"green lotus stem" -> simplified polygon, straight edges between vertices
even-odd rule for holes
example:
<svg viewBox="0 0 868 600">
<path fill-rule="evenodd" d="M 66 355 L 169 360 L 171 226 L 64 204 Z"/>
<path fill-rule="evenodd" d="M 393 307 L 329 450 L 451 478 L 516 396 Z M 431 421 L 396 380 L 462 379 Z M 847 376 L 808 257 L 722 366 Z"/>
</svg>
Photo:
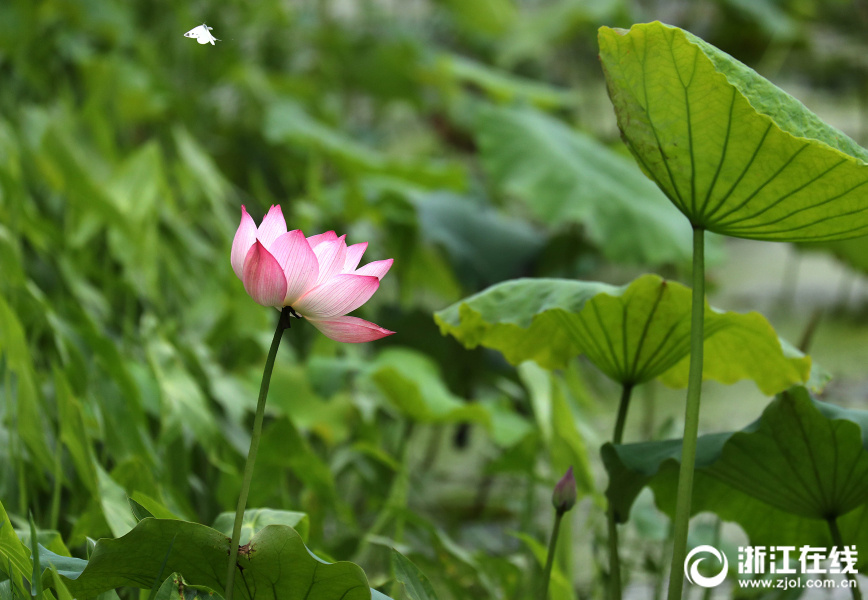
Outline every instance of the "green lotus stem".
<svg viewBox="0 0 868 600">
<path fill-rule="evenodd" d="M 669 582 L 668 600 L 681 600 L 684 578 L 684 562 L 686 554 L 688 531 L 690 517 L 694 470 L 697 443 L 703 364 L 704 322 L 704 229 L 694 226 L 693 245 L 692 302 L 689 376 L 681 461 L 678 482 L 674 523 L 673 551 Z"/>
<path fill-rule="evenodd" d="M 607 511 L 608 529 L 608 541 L 610 574 L 609 593 L 610 600 L 620 600 L 622 596 L 618 532 L 614 507 L 610 504 Z M 622 388 L 622 392 L 612 441 L 615 445 L 621 443 L 632 391 L 633 383 L 625 383 Z"/>
<path fill-rule="evenodd" d="M 612 444 L 620 444 L 622 441 L 625 424 L 633 388 L 633 383 L 625 383 L 622 387 L 622 392 L 620 400 L 616 424 L 613 433 Z"/>
<path fill-rule="evenodd" d="M 266 361 L 254 420 L 253 433 L 243 474 L 242 485 L 237 506 L 230 546 L 230 551 L 224 599 L 232 600 L 234 588 L 234 582 L 242 525 L 255 462 L 262 431 L 265 405 L 274 363 L 284 329 L 289 328 L 291 307 L 283 307 Z"/>
<path fill-rule="evenodd" d="M 558 535 L 563 515 L 565 514 L 565 511 L 557 510 L 552 533 L 549 545 L 546 563 L 544 568 L 542 594 L 539 600 L 547 600 L 550 580 L 554 561 Z"/>
<path fill-rule="evenodd" d="M 832 517 L 828 519 L 829 528 L 834 545 L 841 549 L 845 548 L 844 547 L 843 539 L 838 526 L 836 517 Z M 846 576 L 849 582 L 851 593 L 854 600 L 862 600 L 862 595 L 855 575 L 851 573 L 847 573 Z"/>
</svg>

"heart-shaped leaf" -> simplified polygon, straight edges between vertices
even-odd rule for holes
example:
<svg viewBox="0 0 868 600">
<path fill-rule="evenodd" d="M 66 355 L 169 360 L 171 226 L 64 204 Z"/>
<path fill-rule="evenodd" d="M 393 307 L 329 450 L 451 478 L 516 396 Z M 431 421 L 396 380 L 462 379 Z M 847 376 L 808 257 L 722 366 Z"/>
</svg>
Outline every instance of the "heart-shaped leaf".
<svg viewBox="0 0 868 600">
<path fill-rule="evenodd" d="M 85 568 L 75 576 L 61 574 L 60 578 L 74 597 L 84 600 L 121 586 L 151 588 L 166 556 L 165 572 L 181 573 L 191 585 L 204 586 L 223 595 L 230 539 L 218 531 L 199 524 L 184 521 L 145 518 L 130 533 L 118 539 L 102 539 L 97 543 Z M 370 600 L 371 592 L 363 571 L 356 565 L 348 562 L 324 563 L 313 556 L 293 529 L 284 525 L 268 525 L 262 529 L 242 548 L 238 558 L 239 575 L 236 579 L 234 594 L 236 598 L 265 600 L 305 598 L 309 600 Z M 168 553 L 169 546 L 174 541 L 172 552 Z"/>
<path fill-rule="evenodd" d="M 643 170 L 696 227 L 736 237 L 788 241 L 806 241 L 854 237 L 868 232 L 868 152 L 842 133 L 824 123 L 799 102 L 744 65 L 690 33 L 656 22 L 635 25 L 628 31 L 602 27 L 599 32 L 600 57 L 623 138 Z"/>
<path fill-rule="evenodd" d="M 532 359 L 547 369 L 561 368 L 574 356 L 584 354 L 609 377 L 623 384 L 638 384 L 663 375 L 664 383 L 678 387 L 686 386 L 689 351 L 691 291 L 683 285 L 646 274 L 628 285 L 617 287 L 600 283 L 553 279 L 519 279 L 498 284 L 434 314 L 443 334 L 451 334 L 469 348 L 481 345 L 498 350 L 514 365 Z M 704 377 L 728 383 L 751 378 L 763 392 L 770 395 L 809 379 L 811 360 L 789 346 L 783 347 L 771 326 L 759 313 L 742 314 L 715 310 L 706 304 Z"/>
<path fill-rule="evenodd" d="M 804 388 L 798 387 L 782 394 L 768 405 L 760 419 L 740 431 L 705 435 L 698 439 L 692 513 L 709 511 L 741 525 L 754 545 L 828 545 L 832 543 L 827 520 L 836 518 L 846 544 L 868 545 L 868 411 L 852 410 L 814 400 Z M 652 487 L 658 507 L 671 516 L 674 512 L 682 440 L 678 439 L 616 446 L 609 444 L 603 445 L 602 454 L 610 479 L 607 495 L 620 521 L 625 521 L 635 498 L 644 486 Z"/>
</svg>

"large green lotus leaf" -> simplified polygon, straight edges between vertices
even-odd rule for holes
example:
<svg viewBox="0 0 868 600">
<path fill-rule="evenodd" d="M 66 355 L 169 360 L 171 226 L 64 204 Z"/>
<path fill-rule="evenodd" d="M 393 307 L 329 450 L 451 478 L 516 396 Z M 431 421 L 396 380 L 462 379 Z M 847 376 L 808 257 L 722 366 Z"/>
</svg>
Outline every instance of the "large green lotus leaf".
<svg viewBox="0 0 868 600">
<path fill-rule="evenodd" d="M 798 387 L 782 394 L 768 405 L 760 418 L 740 431 L 703 435 L 698 440 L 692 513 L 713 512 L 725 520 L 738 523 L 748 535 L 753 545 L 829 545 L 831 541 L 826 518 L 836 516 L 846 544 L 868 545 L 868 411 L 852 410 L 814 400 L 804 388 Z M 682 442 L 678 439 L 623 445 L 604 444 L 601 455 L 611 480 L 607 493 L 621 523 L 627 520 L 631 505 L 642 488 L 650 486 L 660 509 L 672 516 L 675 510 L 678 473 Z"/>
<path fill-rule="evenodd" d="M 657 23 L 635 25 L 628 31 L 602 27 L 599 32 L 600 57 L 623 138 L 645 173 L 656 183 L 695 226 L 726 235 L 764 240 L 809 241 L 855 237 L 868 232 L 868 152 L 842 133 L 824 123 L 799 102 L 741 63 L 684 30 Z"/>
<path fill-rule="evenodd" d="M 552 225 L 574 222 L 585 224 L 590 239 L 612 260 L 644 264 L 690 261 L 692 248 L 690 227 L 652 182 L 642 175 L 630 160 L 562 122 L 530 108 L 489 108 L 481 110 L 475 125 L 484 164 L 491 177 L 504 189 L 524 201 L 539 220 Z"/>
<path fill-rule="evenodd" d="M 574 356 L 584 354 L 607 375 L 618 382 L 638 384 L 662 375 L 665 383 L 680 387 L 687 385 L 681 362 L 689 359 L 691 291 L 683 285 L 646 274 L 628 285 L 617 287 L 601 283 L 554 279 L 519 279 L 498 284 L 434 314 L 442 334 L 451 334 L 469 348 L 481 345 L 498 350 L 514 365 L 532 359 L 545 368 L 562 368 Z M 742 314 L 715 310 L 706 304 L 704 377 L 728 383 L 751 378 L 763 392 L 770 395 L 809 379 L 811 359 L 791 349 L 785 351 L 770 324 L 758 313 Z"/>
<path fill-rule="evenodd" d="M 60 578 L 75 598 L 84 600 L 121 586 L 151 588 L 167 555 L 164 572 L 183 574 L 185 580 L 195 586 L 204 586 L 223 595 L 230 543 L 228 537 L 215 530 L 199 524 L 184 521 L 147 518 L 139 522 L 131 532 L 118 539 L 102 539 L 97 543 L 85 568 L 73 577 L 61 573 Z M 344 562 L 329 564 L 316 559 L 307 549 L 298 534 L 292 528 L 282 525 L 268 525 L 257 533 L 238 555 L 240 571 L 235 581 L 234 596 L 238 598 L 264 600 L 370 600 L 371 592 L 363 571 L 355 564 Z"/>
</svg>

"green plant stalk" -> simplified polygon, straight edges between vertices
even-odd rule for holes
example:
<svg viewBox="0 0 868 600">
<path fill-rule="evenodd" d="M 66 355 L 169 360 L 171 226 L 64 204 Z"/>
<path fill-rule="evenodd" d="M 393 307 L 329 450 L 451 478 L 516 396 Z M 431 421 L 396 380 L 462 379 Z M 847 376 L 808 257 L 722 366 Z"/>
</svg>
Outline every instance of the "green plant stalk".
<svg viewBox="0 0 868 600">
<path fill-rule="evenodd" d="M 620 600 L 622 596 L 618 532 L 615 514 L 611 504 L 607 509 L 608 531 L 609 565 L 610 571 L 609 594 L 610 600 Z M 633 387 L 632 383 L 625 383 L 622 388 L 622 392 L 612 441 L 615 445 L 621 443 Z"/>
<path fill-rule="evenodd" d="M 844 546 L 843 539 L 837 524 L 837 517 L 832 517 L 828 519 L 829 528 L 834 545 L 843 550 Z M 858 581 L 853 573 L 847 573 L 846 576 L 850 584 L 850 588 L 853 600 L 862 600 L 862 596 L 860 588 L 858 586 Z"/>
<path fill-rule="evenodd" d="M 565 512 L 557 509 L 552 533 L 548 549 L 546 564 L 544 568 L 542 594 L 539 600 L 547 600 L 549 586 L 555 555 L 559 531 L 562 519 Z"/>
<path fill-rule="evenodd" d="M 704 322 L 704 229 L 694 226 L 693 241 L 692 299 L 690 354 L 690 361 L 682 452 L 677 491 L 674 523 L 673 550 L 669 582 L 668 600 L 681 600 L 684 580 L 683 564 L 686 556 L 688 531 L 690 518 L 694 470 L 696 452 L 703 366 Z"/>
<path fill-rule="evenodd" d="M 237 506 L 231 541 L 228 567 L 224 599 L 232 600 L 234 588 L 234 582 L 243 518 L 262 430 L 267 395 L 276 356 L 284 329 L 289 328 L 291 307 L 283 307 L 265 364 L 254 421 L 253 432 L 243 474 L 242 485 Z"/>
</svg>

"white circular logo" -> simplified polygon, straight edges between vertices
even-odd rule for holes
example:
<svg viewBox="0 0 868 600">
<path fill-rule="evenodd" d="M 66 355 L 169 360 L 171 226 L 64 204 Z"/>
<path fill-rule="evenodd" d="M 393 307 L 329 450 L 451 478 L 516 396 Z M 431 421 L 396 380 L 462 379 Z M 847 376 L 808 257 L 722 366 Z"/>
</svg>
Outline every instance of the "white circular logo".
<svg viewBox="0 0 868 600">
<path fill-rule="evenodd" d="M 725 554 L 721 553 L 714 547 L 707 545 L 701 545 L 690 551 L 685 560 L 684 567 L 684 571 L 688 580 L 693 584 L 708 588 L 714 587 L 720 585 L 726 577 L 728 572 L 728 561 Z M 696 559 L 691 565 L 691 560 L 696 554 L 704 552 L 713 554 L 722 565 L 721 571 L 716 575 L 712 577 L 706 577 L 700 574 L 698 570 L 699 565 L 704 559 L 704 557 Z"/>
</svg>

